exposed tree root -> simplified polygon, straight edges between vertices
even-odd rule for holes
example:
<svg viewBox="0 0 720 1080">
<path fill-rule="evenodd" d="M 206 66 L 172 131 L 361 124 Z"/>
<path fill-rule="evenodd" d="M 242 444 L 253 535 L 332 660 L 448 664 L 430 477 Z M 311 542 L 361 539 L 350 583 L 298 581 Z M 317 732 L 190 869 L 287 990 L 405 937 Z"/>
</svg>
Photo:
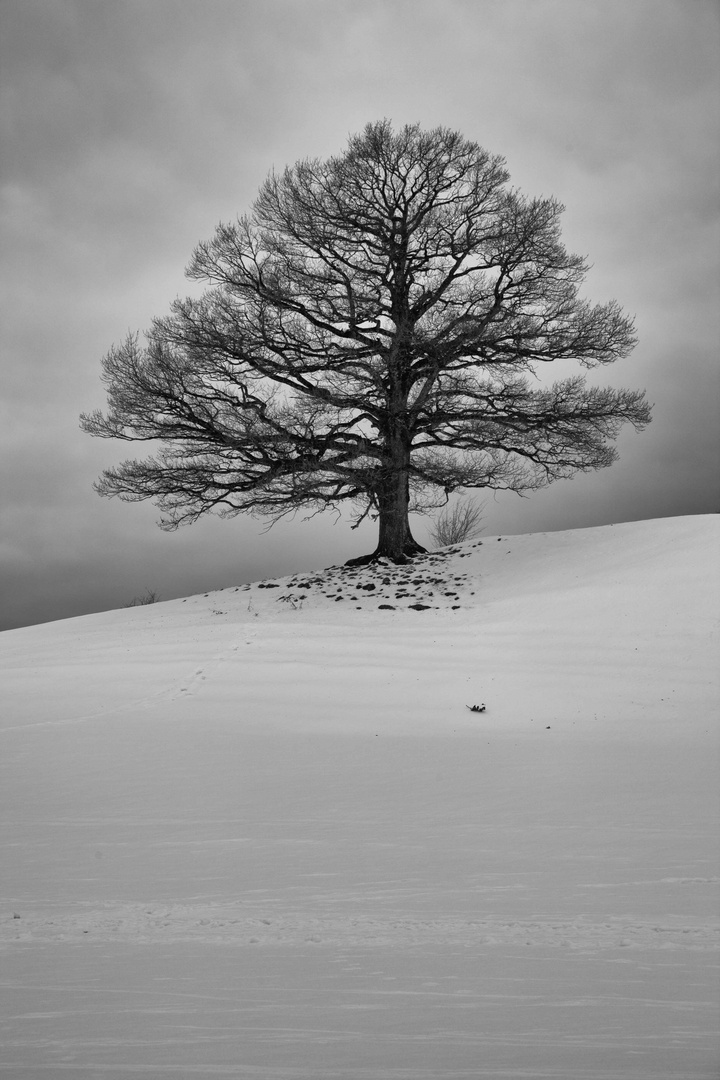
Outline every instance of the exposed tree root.
<svg viewBox="0 0 720 1080">
<path fill-rule="evenodd" d="M 405 565 L 412 561 L 415 556 L 428 553 L 426 549 L 413 540 L 406 543 L 400 555 L 391 555 L 379 548 L 369 554 L 348 560 L 344 565 L 349 566 L 359 566 L 368 565 L 383 560 L 388 560 L 397 565 Z"/>
</svg>

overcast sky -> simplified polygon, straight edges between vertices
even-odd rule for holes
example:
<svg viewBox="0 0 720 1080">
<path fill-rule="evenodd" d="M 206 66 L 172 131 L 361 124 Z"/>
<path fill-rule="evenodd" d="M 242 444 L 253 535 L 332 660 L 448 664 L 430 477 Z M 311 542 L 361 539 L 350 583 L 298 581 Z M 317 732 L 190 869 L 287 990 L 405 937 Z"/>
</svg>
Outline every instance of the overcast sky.
<svg viewBox="0 0 720 1080">
<path fill-rule="evenodd" d="M 197 0 L 0 0 L 2 104 L 2 259 L 0 629 L 122 605 L 149 588 L 166 598 L 337 563 L 375 547 L 372 527 L 354 532 L 330 516 L 284 523 L 268 532 L 253 518 L 209 519 L 169 534 L 157 529 L 155 506 L 99 499 L 91 485 L 103 467 L 128 456 L 131 446 L 92 439 L 78 429 L 78 413 L 104 406 L 99 359 L 130 330 L 144 329 L 186 290 L 184 269 L 197 242 L 211 237 L 218 222 L 246 212 L 269 169 L 343 151 L 349 135 L 373 120 L 448 126 L 506 158 L 513 184 L 529 195 L 556 195 L 565 205 L 563 240 L 592 263 L 584 294 L 595 303 L 614 298 L 636 319 L 639 343 L 631 357 L 599 373 L 601 383 L 645 389 L 656 410 L 646 433 L 622 435 L 619 462 L 608 470 L 562 482 L 524 499 L 508 494 L 487 500 L 486 534 L 558 530 L 652 517 L 720 512 L 719 394 L 718 145 L 720 78 L 720 6 L 711 0 Z"/>
</svg>

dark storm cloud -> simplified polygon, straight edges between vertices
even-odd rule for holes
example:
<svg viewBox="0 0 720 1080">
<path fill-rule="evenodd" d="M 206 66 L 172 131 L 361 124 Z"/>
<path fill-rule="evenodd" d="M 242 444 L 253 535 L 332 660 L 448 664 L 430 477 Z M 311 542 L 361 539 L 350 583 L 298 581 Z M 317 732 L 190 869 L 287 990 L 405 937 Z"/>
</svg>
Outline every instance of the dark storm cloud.
<svg viewBox="0 0 720 1080">
<path fill-rule="evenodd" d="M 525 531 L 720 509 L 718 485 L 718 8 L 705 0 L 642 0 L 579 4 L 572 0 L 395 0 L 326 0 L 247 2 L 235 0 L 116 0 L 5 0 L 0 7 L 2 102 L 2 392 L 0 438 L 1 524 L 0 565 L 5 601 L 0 627 L 121 602 L 151 586 L 166 596 L 346 558 L 363 550 L 372 539 L 328 522 L 286 524 L 264 537 L 257 521 L 207 522 L 171 536 L 156 530 L 154 508 L 100 501 L 90 487 L 101 468 L 127 455 L 124 447 L 90 440 L 77 429 L 77 413 L 104 404 L 98 359 L 129 330 L 142 329 L 187 287 L 182 271 L 196 242 L 211 235 L 216 224 L 246 210 L 269 168 L 342 150 L 348 135 L 374 119 L 449 125 L 507 158 L 513 182 L 529 194 L 554 194 L 565 203 L 564 237 L 568 246 L 590 257 L 587 295 L 596 302 L 616 297 L 636 318 L 640 342 L 633 356 L 593 380 L 645 388 L 656 405 L 654 423 L 644 436 L 623 435 L 617 466 L 523 499 L 504 497 L 487 502 L 487 531 Z"/>
</svg>

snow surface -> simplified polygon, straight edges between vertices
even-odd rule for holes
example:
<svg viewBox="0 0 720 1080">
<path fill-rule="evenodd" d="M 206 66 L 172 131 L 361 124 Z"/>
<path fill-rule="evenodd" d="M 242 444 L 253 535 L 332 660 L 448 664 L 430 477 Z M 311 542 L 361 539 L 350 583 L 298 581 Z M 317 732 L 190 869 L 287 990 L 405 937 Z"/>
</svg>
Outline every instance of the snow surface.
<svg viewBox="0 0 720 1080">
<path fill-rule="evenodd" d="M 718 644 L 720 516 L 655 520 L 559 533 L 489 538 L 421 558 L 408 567 L 341 568 L 1 633 L 0 1075 L 9 1080 L 236 1077 L 269 1080 L 448 1080 L 494 1078 L 705 1080 L 719 1076 L 718 1029 Z"/>
</svg>

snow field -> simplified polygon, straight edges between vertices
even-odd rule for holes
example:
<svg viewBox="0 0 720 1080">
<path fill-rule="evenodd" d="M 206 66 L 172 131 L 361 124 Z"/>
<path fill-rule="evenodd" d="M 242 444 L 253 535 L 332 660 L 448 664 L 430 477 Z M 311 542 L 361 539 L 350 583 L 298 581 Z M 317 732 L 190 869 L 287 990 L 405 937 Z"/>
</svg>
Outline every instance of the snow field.
<svg viewBox="0 0 720 1080">
<path fill-rule="evenodd" d="M 665 519 L 563 533 L 483 539 L 400 567 L 340 568 L 0 634 L 2 869 L 0 892 L 0 1074 L 7 1078 L 254 1077 L 300 1080 L 453 1080 L 466 1077 L 639 1078 L 714 1078 L 718 1071 L 718 883 L 718 517 Z"/>
</svg>

